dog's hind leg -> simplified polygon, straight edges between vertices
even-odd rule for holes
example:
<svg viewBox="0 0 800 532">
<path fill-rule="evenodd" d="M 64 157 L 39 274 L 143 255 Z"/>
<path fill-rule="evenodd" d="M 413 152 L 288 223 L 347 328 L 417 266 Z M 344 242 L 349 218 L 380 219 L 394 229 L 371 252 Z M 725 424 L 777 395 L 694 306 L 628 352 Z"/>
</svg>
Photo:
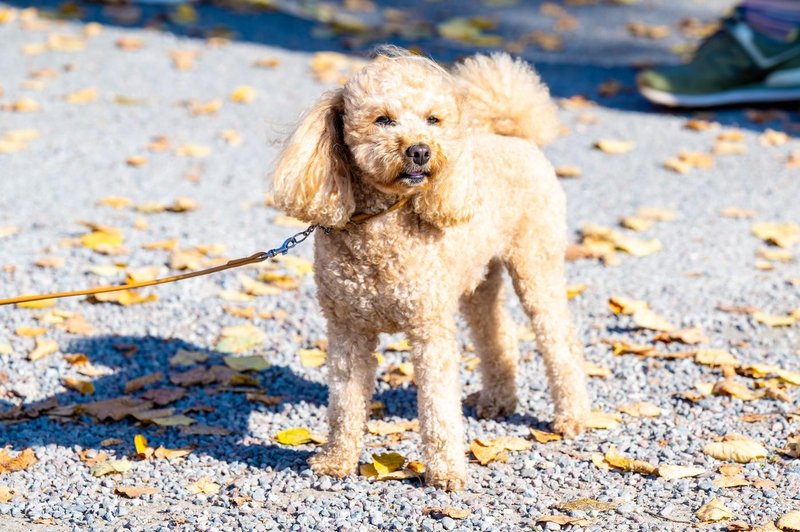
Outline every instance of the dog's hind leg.
<svg viewBox="0 0 800 532">
<path fill-rule="evenodd" d="M 328 441 L 320 452 L 308 459 L 311 467 L 317 474 L 341 477 L 355 472 L 360 454 L 369 405 L 375 383 L 377 360 L 373 354 L 378 342 L 378 333 L 357 331 L 348 328 L 346 324 L 337 324 L 329 322 L 328 329 L 329 347 L 327 361 L 328 371 L 329 399 L 328 412 L 329 430 Z"/>
<path fill-rule="evenodd" d="M 563 237 L 555 237 L 556 227 L 547 230 L 529 231 L 517 238 L 514 248 L 508 251 L 507 262 L 515 290 L 531 320 L 544 361 L 555 410 L 554 429 L 568 437 L 577 436 L 583 429 L 590 410 L 590 404 L 587 389 L 582 348 L 575 333 L 567 302 L 565 274 Z"/>
<path fill-rule="evenodd" d="M 500 260 L 496 259 L 490 263 L 486 277 L 473 293 L 463 296 L 461 302 L 461 311 L 469 327 L 472 339 L 479 357 L 482 377 L 482 389 L 479 394 L 476 408 L 478 417 L 491 418 L 513 414 L 517 404 L 516 379 L 519 352 L 517 342 L 516 328 L 505 308 L 505 303 L 502 272 L 503 267 Z"/>
</svg>

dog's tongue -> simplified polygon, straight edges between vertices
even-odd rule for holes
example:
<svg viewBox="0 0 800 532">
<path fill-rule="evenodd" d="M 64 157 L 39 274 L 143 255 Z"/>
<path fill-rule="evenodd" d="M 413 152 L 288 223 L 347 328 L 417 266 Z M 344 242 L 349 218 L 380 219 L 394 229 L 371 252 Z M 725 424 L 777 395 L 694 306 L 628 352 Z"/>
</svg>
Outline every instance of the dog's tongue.
<svg viewBox="0 0 800 532">
<path fill-rule="evenodd" d="M 408 177 L 419 178 L 423 176 L 424 174 L 420 172 L 410 172 L 406 175 L 410 176 Z"/>
</svg>

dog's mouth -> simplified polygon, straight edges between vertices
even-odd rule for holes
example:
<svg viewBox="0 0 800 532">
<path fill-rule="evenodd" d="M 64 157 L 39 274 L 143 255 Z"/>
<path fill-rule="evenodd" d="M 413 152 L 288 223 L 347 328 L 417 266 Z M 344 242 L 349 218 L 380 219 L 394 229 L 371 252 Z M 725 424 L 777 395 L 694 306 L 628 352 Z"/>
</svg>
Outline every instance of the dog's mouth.
<svg viewBox="0 0 800 532">
<path fill-rule="evenodd" d="M 398 176 L 397 180 L 407 185 L 412 186 L 419 186 L 429 177 L 430 173 L 422 171 L 410 171 L 402 173 Z"/>
</svg>

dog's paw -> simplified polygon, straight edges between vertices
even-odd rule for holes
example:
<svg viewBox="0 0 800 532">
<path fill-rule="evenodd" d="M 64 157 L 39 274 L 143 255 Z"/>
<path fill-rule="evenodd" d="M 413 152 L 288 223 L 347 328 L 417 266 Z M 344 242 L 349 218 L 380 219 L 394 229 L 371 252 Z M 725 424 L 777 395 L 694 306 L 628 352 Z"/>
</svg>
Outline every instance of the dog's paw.
<svg viewBox="0 0 800 532">
<path fill-rule="evenodd" d="M 517 398 L 515 394 L 507 392 L 503 394 L 490 394 L 482 391 L 477 398 L 475 406 L 477 417 L 485 419 L 491 419 L 509 416 L 515 412 L 517 405 Z"/>
<path fill-rule="evenodd" d="M 566 438 L 574 438 L 581 434 L 586 427 L 585 422 L 582 418 L 578 418 L 570 415 L 557 414 L 552 425 L 553 431 L 560 434 Z"/>
<path fill-rule="evenodd" d="M 323 449 L 308 459 L 308 462 L 313 472 L 320 476 L 324 475 L 342 478 L 355 472 L 358 464 L 358 456 L 351 453 L 347 453 L 333 449 Z"/>
<path fill-rule="evenodd" d="M 430 471 L 426 472 L 425 480 L 427 485 L 450 492 L 457 491 L 462 491 L 466 485 L 466 474 L 448 473 L 437 473 Z"/>
</svg>

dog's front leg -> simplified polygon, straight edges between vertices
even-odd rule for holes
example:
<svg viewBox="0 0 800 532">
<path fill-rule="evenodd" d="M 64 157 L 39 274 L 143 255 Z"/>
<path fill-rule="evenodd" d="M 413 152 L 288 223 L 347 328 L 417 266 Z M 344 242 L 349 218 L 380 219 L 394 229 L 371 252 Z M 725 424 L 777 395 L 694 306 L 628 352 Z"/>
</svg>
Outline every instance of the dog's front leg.
<svg viewBox="0 0 800 532">
<path fill-rule="evenodd" d="M 450 491 L 463 489 L 466 482 L 466 463 L 464 443 L 464 431 L 461 407 L 459 369 L 460 358 L 455 338 L 455 327 L 451 318 L 424 330 L 411 332 L 408 336 L 413 347 L 412 356 L 417 393 L 421 436 L 423 448 L 423 459 L 426 469 L 426 481 L 430 485 Z"/>
<path fill-rule="evenodd" d="M 329 440 L 321 450 L 308 461 L 316 474 L 341 477 L 355 472 L 361 451 L 363 435 L 371 397 L 375 384 L 375 375 L 377 360 L 373 353 L 378 343 L 378 335 L 373 332 L 356 331 L 342 324 L 329 323 L 328 329 L 329 347 L 327 360 L 328 370 L 329 400 L 328 410 L 329 432 Z"/>
</svg>

